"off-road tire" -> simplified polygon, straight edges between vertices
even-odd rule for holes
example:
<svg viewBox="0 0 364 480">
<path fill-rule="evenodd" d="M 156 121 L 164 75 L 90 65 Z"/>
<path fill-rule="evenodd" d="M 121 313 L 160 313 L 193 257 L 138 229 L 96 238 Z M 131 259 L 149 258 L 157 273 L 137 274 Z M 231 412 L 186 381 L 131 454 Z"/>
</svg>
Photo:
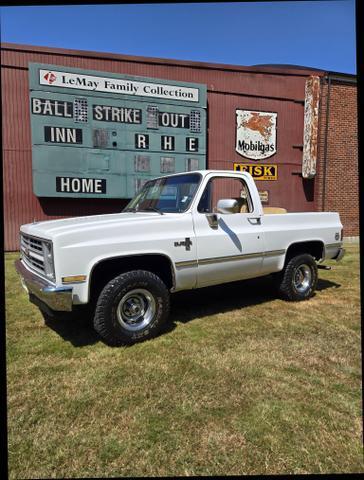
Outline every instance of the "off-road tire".
<svg viewBox="0 0 364 480">
<path fill-rule="evenodd" d="M 313 294 L 316 288 L 318 279 L 318 272 L 315 260 L 310 254 L 300 254 L 290 259 L 285 266 L 282 272 L 277 275 L 277 285 L 280 296 L 286 300 L 291 301 L 300 301 L 309 299 Z M 301 282 L 302 287 L 300 289 L 299 286 Z"/>
<path fill-rule="evenodd" d="M 169 315 L 170 305 L 169 291 L 163 281 L 156 275 L 148 271 L 140 270 L 134 270 L 120 275 L 111 280 L 102 290 L 97 301 L 94 319 L 94 328 L 106 343 L 111 346 L 120 346 L 134 343 L 149 339 L 157 335 L 166 321 Z M 151 312 L 148 317 L 148 322 L 143 328 L 143 321 L 133 324 L 131 319 L 125 316 L 125 308 L 131 316 L 130 308 L 139 308 L 143 311 L 142 306 L 150 308 L 145 313 Z M 132 303 L 133 299 L 133 292 L 138 292 L 134 294 L 139 303 Z M 131 307 L 127 310 L 127 301 L 131 302 Z M 140 329 L 131 330 L 136 327 Z M 129 291 L 131 296 L 128 299 Z M 143 298 L 145 299 L 144 305 Z"/>
</svg>

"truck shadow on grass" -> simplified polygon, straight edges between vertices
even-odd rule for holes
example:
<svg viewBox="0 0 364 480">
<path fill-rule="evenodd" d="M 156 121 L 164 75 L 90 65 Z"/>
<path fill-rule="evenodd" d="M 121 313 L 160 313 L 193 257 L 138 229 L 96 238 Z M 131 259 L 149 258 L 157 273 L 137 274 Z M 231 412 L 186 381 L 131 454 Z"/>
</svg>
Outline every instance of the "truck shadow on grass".
<svg viewBox="0 0 364 480">
<path fill-rule="evenodd" d="M 262 304 L 271 301 L 279 299 L 278 293 L 273 280 L 270 276 L 236 282 L 177 293 L 171 296 L 171 320 L 163 332 L 174 330 L 177 322 L 186 323 L 198 317 L 201 318 L 221 313 L 225 313 L 246 307 Z M 316 290 L 319 292 L 331 288 L 341 288 L 340 284 L 326 280 L 319 279 Z"/>
<path fill-rule="evenodd" d="M 187 323 L 195 319 L 221 313 L 225 313 L 253 305 L 257 305 L 277 299 L 278 295 L 272 278 L 268 276 L 256 279 L 240 281 L 211 287 L 180 292 L 171 295 L 171 307 L 170 320 L 162 330 L 160 335 L 173 331 L 179 323 Z M 93 328 L 93 316 L 89 309 L 84 309 L 71 316 L 64 315 L 64 318 L 52 318 L 42 312 L 46 325 L 54 331 L 66 341 L 70 342 L 74 347 L 81 347 L 94 344 L 102 340 Z M 327 280 L 319 279 L 317 287 L 318 292 L 331 288 L 340 288 L 341 285 Z"/>
<path fill-rule="evenodd" d="M 69 314 L 61 315 L 59 318 L 51 317 L 41 310 L 45 325 L 58 334 L 64 340 L 69 342 L 76 347 L 82 347 L 95 344 L 101 340 L 98 334 L 93 328 L 93 314 L 88 310 L 82 311 L 82 310 L 74 314 Z"/>
</svg>

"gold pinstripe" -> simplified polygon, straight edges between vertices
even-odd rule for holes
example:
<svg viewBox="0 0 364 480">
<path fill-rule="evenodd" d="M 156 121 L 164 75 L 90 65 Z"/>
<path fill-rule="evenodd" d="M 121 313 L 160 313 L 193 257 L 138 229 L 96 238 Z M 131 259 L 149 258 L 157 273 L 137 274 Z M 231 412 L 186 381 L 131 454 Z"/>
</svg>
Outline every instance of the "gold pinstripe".
<svg viewBox="0 0 364 480">
<path fill-rule="evenodd" d="M 183 261 L 175 263 L 176 268 L 193 267 L 200 265 L 204 265 L 216 263 L 220 263 L 230 261 L 241 260 L 250 258 L 267 257 L 275 256 L 284 254 L 286 250 L 277 250 L 273 251 L 263 252 L 239 255 L 227 256 L 219 257 L 207 258 L 196 260 Z"/>
</svg>

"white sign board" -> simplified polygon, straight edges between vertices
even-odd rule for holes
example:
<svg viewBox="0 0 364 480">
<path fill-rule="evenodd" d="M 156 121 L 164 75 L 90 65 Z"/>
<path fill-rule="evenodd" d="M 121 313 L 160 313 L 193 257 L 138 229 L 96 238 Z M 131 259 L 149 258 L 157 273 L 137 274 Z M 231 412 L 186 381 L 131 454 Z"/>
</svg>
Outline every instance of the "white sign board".
<svg viewBox="0 0 364 480">
<path fill-rule="evenodd" d="M 242 110 L 236 109 L 236 152 L 245 157 L 254 160 L 261 160 L 273 156 L 276 152 L 277 120 L 277 113 Z"/>
<path fill-rule="evenodd" d="M 171 100 L 194 102 L 199 102 L 199 90 L 196 88 L 173 85 L 112 78 L 75 73 L 59 72 L 61 71 L 39 69 L 39 80 L 40 84 L 54 87 L 59 87 L 82 90 L 87 90 L 136 96 L 141 97 L 161 98 Z"/>
</svg>

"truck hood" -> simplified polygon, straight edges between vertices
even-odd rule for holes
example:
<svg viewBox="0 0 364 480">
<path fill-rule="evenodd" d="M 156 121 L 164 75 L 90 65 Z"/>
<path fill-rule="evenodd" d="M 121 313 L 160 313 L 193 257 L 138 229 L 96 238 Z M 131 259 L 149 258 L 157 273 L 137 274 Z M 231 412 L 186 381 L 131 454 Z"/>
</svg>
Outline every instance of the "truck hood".
<svg viewBox="0 0 364 480">
<path fill-rule="evenodd" d="M 148 224 L 157 220 L 161 221 L 164 217 L 165 218 L 182 214 L 167 214 L 161 215 L 156 212 L 139 212 L 137 213 L 129 212 L 124 213 L 110 214 L 106 214 L 55 220 L 44 221 L 27 224 L 21 226 L 21 232 L 34 236 L 46 239 L 52 240 L 56 237 L 71 233 L 85 232 L 92 229 L 102 230 L 116 225 L 126 228 L 137 223 L 144 222 Z"/>
</svg>

